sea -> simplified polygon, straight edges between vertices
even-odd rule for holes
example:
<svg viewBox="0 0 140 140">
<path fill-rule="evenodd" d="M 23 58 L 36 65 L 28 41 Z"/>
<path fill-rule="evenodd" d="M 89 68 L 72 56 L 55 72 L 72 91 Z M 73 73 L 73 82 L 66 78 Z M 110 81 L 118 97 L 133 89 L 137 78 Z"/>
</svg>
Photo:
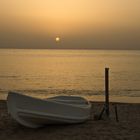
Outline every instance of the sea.
<svg viewBox="0 0 140 140">
<path fill-rule="evenodd" d="M 110 101 L 117 102 L 127 102 L 140 103 L 140 50 L 66 50 L 32 49 L 0 49 L 0 99 L 6 100 L 9 91 L 13 91 L 39 98 L 45 98 L 60 95 L 81 96 L 89 100 L 94 101 L 104 101 L 105 81 L 105 68 L 109 68 L 109 93 Z"/>
</svg>

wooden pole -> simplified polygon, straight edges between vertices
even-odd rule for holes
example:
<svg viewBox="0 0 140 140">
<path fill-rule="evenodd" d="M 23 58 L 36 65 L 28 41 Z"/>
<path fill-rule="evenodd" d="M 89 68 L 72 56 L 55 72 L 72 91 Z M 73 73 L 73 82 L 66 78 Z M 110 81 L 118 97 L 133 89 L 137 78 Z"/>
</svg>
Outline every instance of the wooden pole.
<svg viewBox="0 0 140 140">
<path fill-rule="evenodd" d="M 105 108 L 106 114 L 109 118 L 110 111 L 109 113 L 109 68 L 105 68 Z"/>
<path fill-rule="evenodd" d="M 115 105 L 115 111 L 116 121 L 119 122 L 118 113 L 117 109 L 117 105 Z"/>
<path fill-rule="evenodd" d="M 100 114 L 98 119 L 100 120 L 101 119 L 104 112 L 104 110 L 108 118 L 110 114 L 109 109 L 109 68 L 105 68 L 105 102 L 104 107 L 101 113 Z"/>
</svg>

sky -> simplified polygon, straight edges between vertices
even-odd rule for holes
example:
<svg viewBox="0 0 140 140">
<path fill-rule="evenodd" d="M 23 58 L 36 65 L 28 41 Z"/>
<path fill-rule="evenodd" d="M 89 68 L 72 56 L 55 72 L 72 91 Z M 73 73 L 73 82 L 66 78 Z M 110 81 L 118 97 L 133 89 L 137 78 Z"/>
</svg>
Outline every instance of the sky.
<svg viewBox="0 0 140 140">
<path fill-rule="evenodd" d="M 63 49 L 140 49 L 140 0 L 0 0 L 0 48 L 34 48 Z M 61 38 L 57 42 L 56 38 Z"/>
</svg>

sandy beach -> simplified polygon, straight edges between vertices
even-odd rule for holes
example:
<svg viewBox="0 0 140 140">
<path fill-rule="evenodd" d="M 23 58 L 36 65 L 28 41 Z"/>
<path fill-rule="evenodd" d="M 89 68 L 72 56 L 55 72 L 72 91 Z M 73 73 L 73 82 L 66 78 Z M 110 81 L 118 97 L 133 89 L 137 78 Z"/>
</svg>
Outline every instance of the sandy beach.
<svg viewBox="0 0 140 140">
<path fill-rule="evenodd" d="M 103 102 L 92 102 L 92 109 L 91 116 L 90 120 L 85 123 L 81 124 L 71 125 L 51 125 L 36 129 L 32 129 L 22 126 L 12 119 L 10 115 L 9 116 L 7 112 L 6 101 L 2 100 L 0 102 L 0 140 L 42 140 L 46 139 L 51 140 L 88 140 L 92 139 L 99 140 L 139 140 L 140 138 L 140 104 L 124 103 L 110 103 L 110 119 L 106 119 L 105 117 L 101 120 L 99 121 L 95 120 L 95 119 L 94 115 L 100 113 L 103 107 Z M 118 109 L 119 121 L 120 122 L 116 122 L 115 117 L 114 108 L 114 104 L 116 104 Z"/>
</svg>

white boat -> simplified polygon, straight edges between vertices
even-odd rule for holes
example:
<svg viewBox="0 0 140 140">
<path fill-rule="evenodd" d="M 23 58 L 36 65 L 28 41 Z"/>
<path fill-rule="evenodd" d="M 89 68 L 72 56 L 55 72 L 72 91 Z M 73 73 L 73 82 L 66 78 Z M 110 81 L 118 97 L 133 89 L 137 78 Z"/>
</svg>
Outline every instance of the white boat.
<svg viewBox="0 0 140 140">
<path fill-rule="evenodd" d="M 69 96 L 57 96 L 46 99 L 40 99 L 21 94 L 13 92 L 9 92 L 8 94 L 7 101 L 8 111 L 15 120 L 21 124 L 28 127 L 35 128 L 41 127 L 47 124 L 55 124 L 76 123 L 80 123 L 84 122 L 89 119 L 90 115 L 91 104 L 85 99 L 81 97 Z"/>
</svg>

